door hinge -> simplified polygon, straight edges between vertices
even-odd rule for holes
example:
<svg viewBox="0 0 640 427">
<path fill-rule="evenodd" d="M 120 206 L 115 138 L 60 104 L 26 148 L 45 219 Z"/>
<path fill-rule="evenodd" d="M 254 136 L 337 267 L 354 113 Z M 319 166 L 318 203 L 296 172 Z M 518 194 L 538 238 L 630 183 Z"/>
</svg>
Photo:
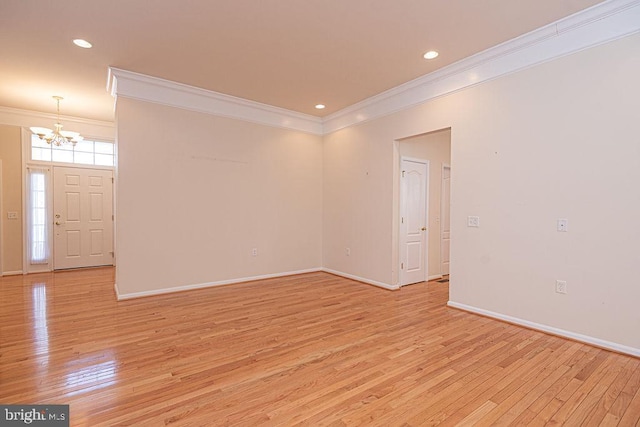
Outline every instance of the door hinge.
<svg viewBox="0 0 640 427">
<path fill-rule="evenodd" d="M 401 222 L 403 225 L 404 221 L 404 219 L 402 216 L 401 218 Z"/>
<path fill-rule="evenodd" d="M 404 263 L 401 263 L 401 269 L 404 269 Z"/>
<path fill-rule="evenodd" d="M 111 178 L 112 183 L 114 183 L 114 177 Z"/>
<path fill-rule="evenodd" d="M 405 176 L 405 172 L 403 169 L 402 174 L 403 179 Z"/>
<path fill-rule="evenodd" d="M 112 221 L 114 221 L 114 215 L 112 215 Z"/>
</svg>

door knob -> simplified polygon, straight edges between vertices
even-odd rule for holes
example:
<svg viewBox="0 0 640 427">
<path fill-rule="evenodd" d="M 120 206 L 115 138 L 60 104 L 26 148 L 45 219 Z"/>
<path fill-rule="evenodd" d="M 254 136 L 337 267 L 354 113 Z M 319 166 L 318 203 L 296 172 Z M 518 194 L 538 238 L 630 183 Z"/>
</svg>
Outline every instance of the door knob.
<svg viewBox="0 0 640 427">
<path fill-rule="evenodd" d="M 61 225 L 61 222 L 60 221 L 56 221 L 55 224 L 56 225 Z"/>
<path fill-rule="evenodd" d="M 426 231 L 427 228 L 426 227 L 422 227 L 421 229 L 422 231 Z"/>
</svg>

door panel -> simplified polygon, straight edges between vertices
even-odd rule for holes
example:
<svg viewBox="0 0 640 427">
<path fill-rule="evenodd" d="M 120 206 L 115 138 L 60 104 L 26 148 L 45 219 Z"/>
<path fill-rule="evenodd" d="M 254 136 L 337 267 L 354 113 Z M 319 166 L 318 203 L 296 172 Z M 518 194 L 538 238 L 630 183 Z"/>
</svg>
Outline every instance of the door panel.
<svg viewBox="0 0 640 427">
<path fill-rule="evenodd" d="M 426 226 L 427 222 L 426 209 L 428 177 L 428 162 L 402 159 L 401 164 L 401 220 L 400 229 L 401 249 L 400 284 L 405 285 L 426 280 L 427 274 L 427 237 Z"/>
<path fill-rule="evenodd" d="M 415 272 L 423 268 L 423 261 L 424 256 L 422 252 L 422 248 L 420 242 L 409 242 L 407 245 L 407 252 L 406 257 L 407 261 L 405 265 L 405 270 L 408 272 Z"/>
<path fill-rule="evenodd" d="M 64 252 L 65 257 L 80 257 L 80 232 L 77 230 L 66 230 L 66 244 L 64 248 L 62 248 L 63 254 Z"/>
<path fill-rule="evenodd" d="M 90 250 L 90 254 L 93 256 L 100 256 L 104 254 L 103 246 L 104 240 L 104 234 L 102 230 L 91 230 L 90 235 L 90 243 L 91 241 Z"/>
<path fill-rule="evenodd" d="M 61 167 L 54 167 L 53 181 L 54 193 L 53 207 L 54 211 L 54 269 L 89 267 L 114 264 L 112 251 L 113 243 L 112 171 Z"/>
<path fill-rule="evenodd" d="M 103 194 L 99 193 L 89 193 L 90 207 L 90 221 L 94 222 L 97 221 L 103 221 L 104 217 Z"/>
<path fill-rule="evenodd" d="M 80 193 L 74 192 L 67 190 L 64 194 L 65 199 L 66 203 L 66 220 L 72 222 L 78 222 L 80 219 Z"/>
</svg>

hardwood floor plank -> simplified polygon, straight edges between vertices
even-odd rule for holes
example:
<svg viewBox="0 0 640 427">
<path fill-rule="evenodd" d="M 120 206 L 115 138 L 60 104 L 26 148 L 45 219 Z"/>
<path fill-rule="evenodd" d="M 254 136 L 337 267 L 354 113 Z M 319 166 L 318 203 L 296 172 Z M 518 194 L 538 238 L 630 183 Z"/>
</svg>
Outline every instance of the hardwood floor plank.
<svg viewBox="0 0 640 427">
<path fill-rule="evenodd" d="M 625 411 L 623 416 L 620 420 L 619 427 L 626 427 L 637 426 L 640 422 L 640 389 L 635 394 Z"/>
<path fill-rule="evenodd" d="M 634 396 L 640 388 L 640 370 L 637 366 L 636 368 L 629 377 L 624 387 L 609 410 L 607 414 L 616 418 L 619 420 L 622 419 Z"/>
<path fill-rule="evenodd" d="M 422 283 L 391 292 L 321 272 L 116 302 L 112 268 L 0 277 L 0 399 L 1 403 L 70 404 L 72 426 L 200 426 L 311 425 L 315 426 L 506 425 L 637 425 L 640 420 L 640 360 L 446 307 L 449 285 L 434 282 Z"/>
</svg>

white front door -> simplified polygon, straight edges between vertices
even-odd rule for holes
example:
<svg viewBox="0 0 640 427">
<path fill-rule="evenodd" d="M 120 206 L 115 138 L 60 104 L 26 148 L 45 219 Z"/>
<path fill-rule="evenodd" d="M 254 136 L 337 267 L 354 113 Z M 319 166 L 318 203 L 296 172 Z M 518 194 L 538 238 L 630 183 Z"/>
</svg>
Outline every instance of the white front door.
<svg viewBox="0 0 640 427">
<path fill-rule="evenodd" d="M 400 243 L 401 247 L 400 262 L 400 286 L 425 281 L 427 277 L 427 202 L 428 176 L 429 166 L 428 161 L 401 159 L 400 230 Z"/>
<path fill-rule="evenodd" d="M 54 269 L 61 269 L 113 265 L 113 208 L 112 204 L 113 184 L 113 172 L 109 170 L 102 170 L 66 167 L 54 167 L 53 181 L 54 193 L 53 203 L 54 223 Z"/>
<path fill-rule="evenodd" d="M 442 182 L 441 205 L 441 229 L 441 259 L 442 263 L 441 268 L 441 274 L 445 275 L 449 274 L 450 244 L 450 183 L 451 169 L 449 165 L 444 165 L 442 171 Z"/>
</svg>

